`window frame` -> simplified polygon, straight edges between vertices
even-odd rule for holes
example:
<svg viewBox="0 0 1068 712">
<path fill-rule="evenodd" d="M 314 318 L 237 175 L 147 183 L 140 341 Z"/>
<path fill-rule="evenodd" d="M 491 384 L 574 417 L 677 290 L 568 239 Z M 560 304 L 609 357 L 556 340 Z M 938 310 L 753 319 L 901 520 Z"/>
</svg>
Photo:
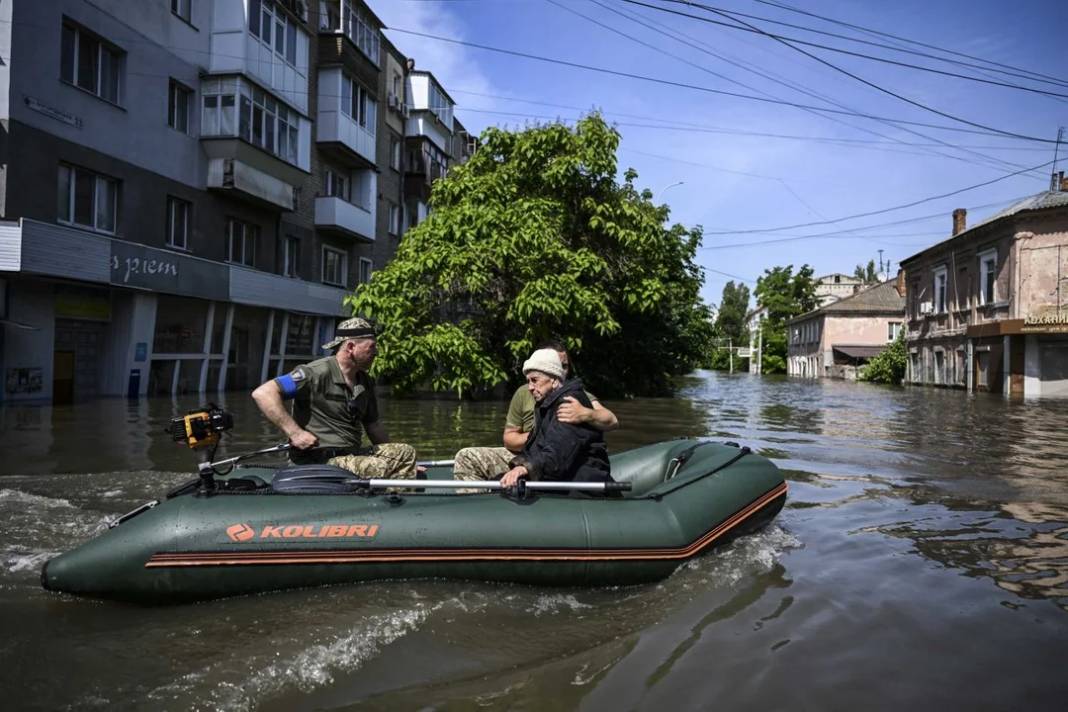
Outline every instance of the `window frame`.
<svg viewBox="0 0 1068 712">
<path fill-rule="evenodd" d="M 227 237 L 226 262 L 252 268 L 255 268 L 257 245 L 260 232 L 260 226 L 234 218 L 227 218 Z M 234 239 L 236 234 L 235 227 L 240 227 L 241 241 L 241 253 L 239 259 L 234 259 Z"/>
<path fill-rule="evenodd" d="M 374 268 L 372 259 L 364 257 L 359 257 L 358 268 L 359 266 L 358 277 L 358 284 L 369 284 Z M 365 267 L 366 269 L 366 279 L 365 276 Z"/>
<path fill-rule="evenodd" d="M 57 169 L 57 208 L 60 208 L 60 196 L 58 192 L 63 172 L 67 171 L 68 179 L 65 186 L 67 190 L 65 216 L 61 209 L 57 213 L 57 223 L 85 229 L 114 236 L 117 231 L 119 194 L 121 182 L 117 179 L 70 163 L 60 162 Z M 91 223 L 79 222 L 77 215 L 78 179 L 79 173 L 92 180 Z M 101 184 L 111 185 L 111 226 L 107 227 L 98 224 L 101 213 Z"/>
<path fill-rule="evenodd" d="M 192 88 L 173 78 L 169 78 L 168 91 L 168 111 L 167 122 L 169 127 L 186 135 L 192 135 L 192 119 L 191 110 L 195 103 L 195 92 Z M 185 126 L 182 128 L 176 125 L 179 114 L 179 98 L 183 98 L 185 102 L 184 117 Z"/>
<path fill-rule="evenodd" d="M 932 276 L 933 280 L 932 284 L 933 290 L 932 292 L 933 314 L 944 314 L 948 312 L 948 269 L 943 265 L 934 269 Z M 941 278 L 941 293 L 939 290 L 939 282 Z"/>
<path fill-rule="evenodd" d="M 168 194 L 166 204 L 166 234 L 165 239 L 167 247 L 184 251 L 190 251 L 189 244 L 189 235 L 192 216 L 192 202 Z M 182 241 L 179 245 L 174 239 L 175 231 L 176 208 L 184 208 L 184 217 Z"/>
<path fill-rule="evenodd" d="M 71 21 L 64 19 L 61 25 L 60 68 L 60 81 L 85 92 L 122 109 L 125 61 L 126 52 L 117 46 L 98 35 Z M 88 41 L 95 45 L 95 59 L 92 60 L 93 84 L 92 88 L 82 83 L 82 44 Z M 113 97 L 105 94 L 105 69 L 113 70 Z M 72 40 L 68 53 L 66 38 L 66 32 L 71 32 Z M 112 81 L 107 81 L 107 87 L 111 88 Z M 105 63 L 105 54 L 109 58 L 109 62 Z"/>
<path fill-rule="evenodd" d="M 888 328 L 887 341 L 892 342 L 897 339 L 903 327 L 903 322 L 889 321 L 887 323 Z"/>
<path fill-rule="evenodd" d="M 295 70 L 300 71 L 297 60 L 297 44 L 298 34 L 302 31 L 297 23 L 273 0 L 249 0 L 249 22 L 247 31 L 276 56 Z"/>
<path fill-rule="evenodd" d="M 191 25 L 192 15 L 192 4 L 193 0 L 171 0 L 170 5 L 172 14 L 187 23 Z M 185 7 L 185 15 L 181 11 L 181 7 Z"/>
<path fill-rule="evenodd" d="M 994 305 L 997 301 L 997 288 L 998 252 L 996 247 L 981 251 L 977 256 L 979 263 L 979 285 L 978 303 L 982 306 Z M 988 279 L 990 296 L 987 297 Z M 992 267 L 988 270 L 987 265 L 992 262 Z"/>
<path fill-rule="evenodd" d="M 322 245 L 321 256 L 321 280 L 324 284 L 344 288 L 347 275 L 347 261 L 348 255 L 346 251 L 326 245 Z M 338 268 L 339 276 L 338 281 L 332 281 L 328 279 L 327 270 L 327 256 L 331 254 L 339 256 Z"/>
<path fill-rule="evenodd" d="M 198 104 L 201 112 L 201 137 L 239 138 L 289 164 L 300 167 L 300 149 L 302 129 L 302 115 L 267 91 L 241 77 L 236 76 L 205 80 L 201 87 L 201 100 Z"/>
<path fill-rule="evenodd" d="M 300 255 L 300 238 L 290 235 L 286 235 L 283 250 L 283 265 L 282 276 L 290 278 L 295 278 L 299 279 Z M 291 245 L 294 248 L 291 255 L 290 249 Z"/>
<path fill-rule="evenodd" d="M 386 198 L 388 220 L 387 225 L 387 233 L 399 237 L 401 225 L 401 213 L 400 204 Z"/>
<path fill-rule="evenodd" d="M 351 202 L 352 188 L 352 178 L 344 173 L 328 167 L 325 171 L 323 193 L 325 197 L 333 197 L 338 198 L 346 202 Z"/>
</svg>

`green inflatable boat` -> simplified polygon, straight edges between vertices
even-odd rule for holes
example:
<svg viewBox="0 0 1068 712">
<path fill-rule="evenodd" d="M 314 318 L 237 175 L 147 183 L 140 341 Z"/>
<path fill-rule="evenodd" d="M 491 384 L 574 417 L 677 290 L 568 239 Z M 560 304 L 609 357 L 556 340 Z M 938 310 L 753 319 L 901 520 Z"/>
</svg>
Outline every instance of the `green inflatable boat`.
<svg viewBox="0 0 1068 712">
<path fill-rule="evenodd" d="M 155 603 L 214 598 L 284 589 L 387 579 L 446 578 L 563 586 L 633 584 L 665 578 L 682 563 L 729 539 L 765 526 L 783 506 L 788 488 L 778 467 L 743 446 L 692 440 L 675 440 L 642 447 L 611 456 L 612 474 L 624 492 L 600 498 L 562 491 L 456 493 L 449 465 L 429 467 L 426 480 L 411 481 L 403 488 L 389 481 L 359 480 L 345 471 L 323 466 L 308 468 L 239 466 L 223 477 L 201 471 L 201 477 L 118 519 L 103 535 L 45 563 L 41 582 L 47 590 L 92 597 Z"/>
</svg>

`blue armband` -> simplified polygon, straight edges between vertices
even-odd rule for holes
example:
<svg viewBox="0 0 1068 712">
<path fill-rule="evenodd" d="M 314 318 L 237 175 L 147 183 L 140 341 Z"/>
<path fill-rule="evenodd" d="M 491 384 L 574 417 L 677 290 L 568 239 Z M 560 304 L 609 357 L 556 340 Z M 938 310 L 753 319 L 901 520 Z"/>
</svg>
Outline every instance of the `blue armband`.
<svg viewBox="0 0 1068 712">
<path fill-rule="evenodd" d="M 297 393 L 297 384 L 292 375 L 293 374 L 285 374 L 274 379 L 281 390 L 283 399 L 291 399 L 295 397 Z"/>
</svg>

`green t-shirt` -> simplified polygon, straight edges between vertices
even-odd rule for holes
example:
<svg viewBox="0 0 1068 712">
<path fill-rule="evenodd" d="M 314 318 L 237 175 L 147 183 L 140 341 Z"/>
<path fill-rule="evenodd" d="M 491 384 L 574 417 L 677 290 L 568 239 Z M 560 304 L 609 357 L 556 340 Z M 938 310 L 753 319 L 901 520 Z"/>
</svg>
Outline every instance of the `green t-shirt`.
<svg viewBox="0 0 1068 712">
<path fill-rule="evenodd" d="M 511 399 L 506 418 L 506 427 L 518 428 L 520 432 L 529 432 L 533 430 L 535 418 L 535 407 L 536 403 L 533 396 L 525 385 L 520 385 Z M 591 404 L 598 399 L 591 393 L 585 392 Z"/>
<path fill-rule="evenodd" d="M 291 379 L 291 388 L 295 386 L 293 417 L 296 423 L 319 438 L 319 448 L 360 448 L 364 426 L 378 422 L 379 416 L 373 381 L 365 372 L 358 372 L 353 387 L 349 386 L 334 356 L 328 356 L 298 367 L 282 379 Z"/>
</svg>

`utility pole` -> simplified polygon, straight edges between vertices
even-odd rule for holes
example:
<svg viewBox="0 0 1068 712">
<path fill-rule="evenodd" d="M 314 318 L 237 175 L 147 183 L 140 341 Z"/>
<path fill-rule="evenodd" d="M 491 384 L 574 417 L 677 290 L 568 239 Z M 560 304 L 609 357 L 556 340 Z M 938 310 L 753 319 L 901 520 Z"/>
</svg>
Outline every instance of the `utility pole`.
<svg viewBox="0 0 1068 712">
<path fill-rule="evenodd" d="M 885 274 L 883 268 L 883 255 L 884 249 L 878 249 L 879 257 L 879 268 L 878 272 L 880 275 Z"/>
<path fill-rule="evenodd" d="M 733 375 L 733 352 L 732 337 L 729 337 L 728 341 L 729 359 L 729 374 Z"/>
<path fill-rule="evenodd" d="M 762 324 L 762 320 L 758 320 L 758 344 L 757 367 L 757 374 L 762 376 L 762 342 L 763 338 L 762 331 L 763 326 Z"/>
</svg>

